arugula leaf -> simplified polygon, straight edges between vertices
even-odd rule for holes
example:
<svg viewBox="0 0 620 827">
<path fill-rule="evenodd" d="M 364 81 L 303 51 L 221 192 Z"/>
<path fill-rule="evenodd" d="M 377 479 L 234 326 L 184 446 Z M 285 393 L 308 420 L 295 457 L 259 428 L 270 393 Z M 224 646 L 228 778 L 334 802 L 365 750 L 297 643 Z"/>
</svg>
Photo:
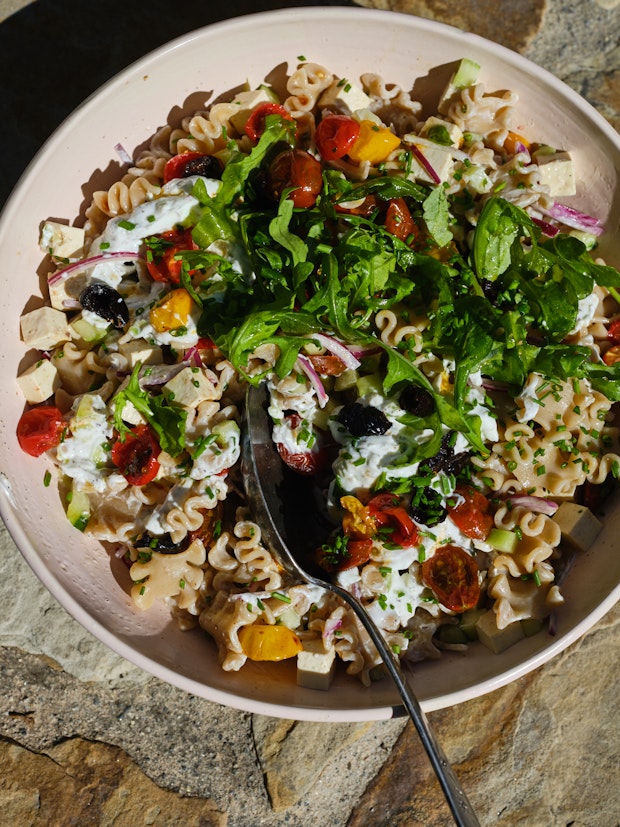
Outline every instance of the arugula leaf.
<svg viewBox="0 0 620 827">
<path fill-rule="evenodd" d="M 445 190 L 441 187 L 435 187 L 423 202 L 423 216 L 427 227 L 432 237 L 439 247 L 443 247 L 449 244 L 453 239 L 453 235 L 449 228 L 451 219 L 449 211 L 448 199 Z"/>
<path fill-rule="evenodd" d="M 511 264 L 511 252 L 514 244 L 523 236 L 535 239 L 540 235 L 537 227 L 524 211 L 501 198 L 491 197 L 485 204 L 479 217 L 474 236 L 472 251 L 474 266 L 478 277 L 492 281 L 506 271 Z"/>
<path fill-rule="evenodd" d="M 129 430 L 122 420 L 122 411 L 126 402 L 131 402 L 138 411 L 146 420 L 156 434 L 161 448 L 175 458 L 185 449 L 185 425 L 188 413 L 179 407 L 170 405 L 164 397 L 151 395 L 140 387 L 139 378 L 142 363 L 138 362 L 133 370 L 126 388 L 116 394 L 114 420 L 116 428 L 121 435 Z"/>
<path fill-rule="evenodd" d="M 293 213 L 294 206 L 293 201 L 287 197 L 291 189 L 287 189 L 282 194 L 279 204 L 277 216 L 272 219 L 269 224 L 269 232 L 273 240 L 291 253 L 294 265 L 305 262 L 308 254 L 308 246 L 301 238 L 290 231 L 290 224 Z"/>
</svg>

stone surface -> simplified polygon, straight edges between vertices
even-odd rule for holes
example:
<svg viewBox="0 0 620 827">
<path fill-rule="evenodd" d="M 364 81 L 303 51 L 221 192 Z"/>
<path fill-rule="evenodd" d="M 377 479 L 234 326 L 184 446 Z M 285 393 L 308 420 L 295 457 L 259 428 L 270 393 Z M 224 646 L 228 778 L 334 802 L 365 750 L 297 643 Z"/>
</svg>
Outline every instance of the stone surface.
<svg viewBox="0 0 620 827">
<path fill-rule="evenodd" d="M 143 827 L 225 827 L 446 827 L 452 823 L 441 792 L 411 724 L 402 719 L 368 724 L 325 724 L 277 720 L 220 707 L 159 682 L 108 650 L 79 626 L 40 585 L 15 548 L 6 531 L 0 528 L 0 792 L 0 823 L 23 827 Z M 620 613 L 619 606 L 562 655 L 524 678 L 478 699 L 428 716 L 479 814 L 482 827 L 620 827 L 620 712 L 617 690 Z M 207 12 L 203 3 L 171 9 L 166 0 L 103 0 L 95 5 L 77 0 L 0 0 L 0 112 L 5 166 L 0 183 L 0 204 L 37 147 L 75 106 L 109 76 L 154 47 L 183 32 L 229 15 L 292 5 L 314 5 L 313 0 L 294 3 L 235 0 Z M 547 68 L 587 98 L 617 129 L 620 124 L 620 61 L 618 0 L 514 0 L 510 2 L 421 0 L 362 0 L 363 4 L 429 16 L 495 39 Z"/>
</svg>

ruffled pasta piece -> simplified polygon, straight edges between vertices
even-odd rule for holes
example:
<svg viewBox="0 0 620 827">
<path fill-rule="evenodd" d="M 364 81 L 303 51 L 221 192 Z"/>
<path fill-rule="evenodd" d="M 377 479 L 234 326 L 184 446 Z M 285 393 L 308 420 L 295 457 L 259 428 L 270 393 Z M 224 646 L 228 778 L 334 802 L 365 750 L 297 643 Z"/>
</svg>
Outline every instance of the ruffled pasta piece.
<svg viewBox="0 0 620 827">
<path fill-rule="evenodd" d="M 160 179 L 156 176 L 149 172 L 137 177 L 128 174 L 120 181 L 115 183 L 106 191 L 98 191 L 93 194 L 93 202 L 102 213 L 110 217 L 121 215 L 128 213 L 141 204 L 152 199 L 161 193 Z"/>
<path fill-rule="evenodd" d="M 478 84 L 464 89 L 461 94 L 449 107 L 447 115 L 463 132 L 485 135 L 485 143 L 495 149 L 500 149 L 503 145 L 510 127 L 510 121 L 512 109 L 517 100 L 517 95 L 509 91 L 505 91 L 500 94 L 486 94 L 484 84 Z"/>
<path fill-rule="evenodd" d="M 243 600 L 237 600 L 223 592 L 217 592 L 207 607 L 200 612 L 199 619 L 200 626 L 209 633 L 216 643 L 220 665 L 226 671 L 238 671 L 247 660 L 238 637 L 239 630 L 244 626 L 251 625 L 257 617 Z"/>
<path fill-rule="evenodd" d="M 381 341 L 393 348 L 398 347 L 402 341 L 407 341 L 407 351 L 414 353 L 421 353 L 423 348 L 423 332 L 429 323 L 428 319 L 414 320 L 408 323 L 402 322 L 402 317 L 390 309 L 383 309 L 375 315 L 375 323 L 380 333 Z"/>
<path fill-rule="evenodd" d="M 63 346 L 55 351 L 52 358 L 61 380 L 63 389 L 70 394 L 77 395 L 85 393 L 98 384 L 97 379 L 104 380 L 107 368 L 99 363 L 96 353 L 90 350 L 82 350 L 74 342 L 66 342 Z"/>
<path fill-rule="evenodd" d="M 314 109 L 321 94 L 332 84 L 333 74 L 320 64 L 307 62 L 300 65 L 290 76 L 287 82 L 287 90 L 289 95 L 284 102 L 285 108 L 296 118 Z"/>
<path fill-rule="evenodd" d="M 130 593 L 137 608 L 144 610 L 151 608 L 155 601 L 175 598 L 175 604 L 195 614 L 195 607 L 198 591 L 203 584 L 204 574 L 202 567 L 206 559 L 205 546 L 197 538 L 185 551 L 173 554 L 164 554 L 153 551 L 147 562 L 136 561 L 130 568 L 130 575 L 134 583 Z"/>
<path fill-rule="evenodd" d="M 527 619 L 543 619 L 548 615 L 552 607 L 562 600 L 557 587 L 552 587 L 551 582 L 542 582 L 539 586 L 534 580 L 517 579 L 504 572 L 491 577 L 487 593 L 494 599 L 493 609 L 495 613 L 497 626 L 501 629 L 516 621 Z"/>
</svg>

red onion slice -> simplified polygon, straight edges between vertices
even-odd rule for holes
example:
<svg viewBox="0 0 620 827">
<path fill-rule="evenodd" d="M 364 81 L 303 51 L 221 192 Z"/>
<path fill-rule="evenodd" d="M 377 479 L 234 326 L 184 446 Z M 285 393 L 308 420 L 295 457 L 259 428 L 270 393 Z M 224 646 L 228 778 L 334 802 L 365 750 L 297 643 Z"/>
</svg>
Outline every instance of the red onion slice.
<svg viewBox="0 0 620 827">
<path fill-rule="evenodd" d="M 604 226 L 600 220 L 575 209 L 559 203 L 555 203 L 549 210 L 541 210 L 546 214 L 562 223 L 566 226 L 598 236 L 604 232 Z"/>
<path fill-rule="evenodd" d="M 354 370 L 360 366 L 360 362 L 347 346 L 336 339 L 328 335 L 320 333 L 313 333 L 312 339 L 318 341 L 322 346 L 340 359 L 348 369 Z"/>
<path fill-rule="evenodd" d="M 48 278 L 48 284 L 52 285 L 69 276 L 84 270 L 89 269 L 101 263 L 116 260 L 123 260 L 129 262 L 143 261 L 143 257 L 139 253 L 131 252 L 113 252 L 101 254 L 75 262 L 63 269 L 51 274 Z"/>
<path fill-rule="evenodd" d="M 416 159 L 435 183 L 435 184 L 440 185 L 441 183 L 441 179 L 426 157 L 414 143 L 412 143 L 407 145 Z"/>
<path fill-rule="evenodd" d="M 132 165 L 133 161 L 130 155 L 121 143 L 117 143 L 114 148 L 121 161 L 125 164 L 129 164 Z"/>
<path fill-rule="evenodd" d="M 326 405 L 329 399 L 322 382 L 318 374 L 315 370 L 310 360 L 306 357 L 300 354 L 297 359 L 296 365 L 308 378 L 317 394 L 319 405 L 322 409 Z"/>
<path fill-rule="evenodd" d="M 505 502 L 512 507 L 521 507 L 526 508 L 532 511 L 544 514 L 548 516 L 553 516 L 559 507 L 556 502 L 544 498 L 526 495 L 520 496 L 512 496 L 505 499 Z"/>
<path fill-rule="evenodd" d="M 541 219 L 537 218 L 532 218 L 533 222 L 539 227 L 546 236 L 550 237 L 554 237 L 560 232 L 559 228 L 554 226 L 547 222 Z"/>
</svg>

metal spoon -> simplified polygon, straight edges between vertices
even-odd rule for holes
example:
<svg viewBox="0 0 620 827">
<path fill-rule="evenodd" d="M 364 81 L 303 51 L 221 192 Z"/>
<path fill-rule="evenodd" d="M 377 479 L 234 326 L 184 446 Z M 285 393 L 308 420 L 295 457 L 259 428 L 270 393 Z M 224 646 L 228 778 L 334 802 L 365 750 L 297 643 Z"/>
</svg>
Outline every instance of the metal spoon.
<svg viewBox="0 0 620 827">
<path fill-rule="evenodd" d="M 242 441 L 242 468 L 245 487 L 256 522 L 260 525 L 263 538 L 285 570 L 299 580 L 324 588 L 336 594 L 350 606 L 360 620 L 380 654 L 400 694 L 404 705 L 414 724 L 441 786 L 456 823 L 460 827 L 480 827 L 479 822 L 455 773 L 437 740 L 415 695 L 402 673 L 399 662 L 381 633 L 360 602 L 351 594 L 337 584 L 324 579 L 325 573 L 315 574 L 306 569 L 315 568 L 308 560 L 301 566 L 286 540 L 291 535 L 287 528 L 282 497 L 283 491 L 288 490 L 290 500 L 291 479 L 285 479 L 285 469 L 272 440 L 270 421 L 267 412 L 267 389 L 264 383 L 258 387 L 250 386 L 246 396 L 245 419 Z M 320 517 L 311 506 L 302 530 L 310 536 L 320 524 Z"/>
</svg>

